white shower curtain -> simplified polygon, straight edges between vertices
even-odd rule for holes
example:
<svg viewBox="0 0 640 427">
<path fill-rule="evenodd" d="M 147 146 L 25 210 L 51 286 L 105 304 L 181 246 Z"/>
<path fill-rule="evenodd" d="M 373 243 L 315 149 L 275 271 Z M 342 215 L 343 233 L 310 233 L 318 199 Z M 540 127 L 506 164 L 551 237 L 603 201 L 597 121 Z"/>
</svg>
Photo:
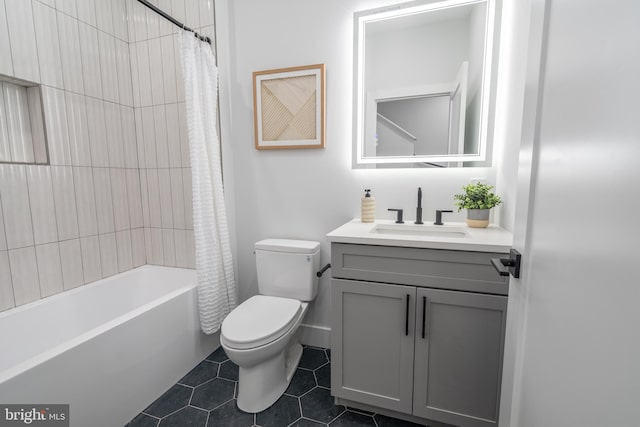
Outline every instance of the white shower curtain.
<svg viewBox="0 0 640 427">
<path fill-rule="evenodd" d="M 213 53 L 210 45 L 197 39 L 191 32 L 183 31 L 181 37 L 182 62 L 185 87 L 187 121 L 192 175 L 193 201 L 193 221 L 196 250 L 196 264 L 198 287 L 200 323 L 204 333 L 211 334 L 218 331 L 225 316 L 237 305 L 237 297 L 227 222 L 223 189 L 220 144 L 218 139 L 216 126 L 217 114 L 217 69 Z"/>
</svg>

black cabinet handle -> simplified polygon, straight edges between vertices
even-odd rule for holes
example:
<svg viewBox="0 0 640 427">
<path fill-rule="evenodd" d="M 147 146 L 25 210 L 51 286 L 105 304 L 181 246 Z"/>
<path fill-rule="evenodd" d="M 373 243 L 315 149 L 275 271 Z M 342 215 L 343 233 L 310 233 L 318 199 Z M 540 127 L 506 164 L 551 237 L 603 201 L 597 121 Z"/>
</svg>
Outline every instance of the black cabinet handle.
<svg viewBox="0 0 640 427">
<path fill-rule="evenodd" d="M 421 335 L 422 339 L 425 339 L 426 333 L 426 313 L 427 297 L 423 296 L 423 301 L 422 320 L 422 333 Z"/>
<path fill-rule="evenodd" d="M 405 336 L 408 336 L 409 334 L 409 316 L 410 298 L 410 294 L 407 294 L 406 297 L 406 310 L 405 315 L 406 313 L 405 320 Z"/>
</svg>

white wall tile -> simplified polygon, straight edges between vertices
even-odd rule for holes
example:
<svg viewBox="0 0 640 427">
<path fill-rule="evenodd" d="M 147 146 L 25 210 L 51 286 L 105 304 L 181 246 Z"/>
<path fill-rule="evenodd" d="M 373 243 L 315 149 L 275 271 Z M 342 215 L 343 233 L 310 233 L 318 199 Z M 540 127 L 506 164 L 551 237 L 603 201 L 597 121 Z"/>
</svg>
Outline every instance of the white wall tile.
<svg viewBox="0 0 640 427">
<path fill-rule="evenodd" d="M 132 246 L 132 259 L 134 268 L 146 264 L 145 242 L 144 233 L 144 229 L 140 228 L 131 230 Z"/>
<path fill-rule="evenodd" d="M 74 17 L 77 17 L 77 12 L 76 1 L 74 0 L 55 0 L 56 5 L 56 9 L 57 9 L 65 13 Z M 85 0 L 79 0 L 79 2 L 83 2 Z"/>
<path fill-rule="evenodd" d="M 172 208 L 171 185 L 171 181 L 169 169 L 158 169 L 158 179 L 160 195 L 160 209 L 162 224 L 162 228 L 173 228 L 173 213 Z"/>
<path fill-rule="evenodd" d="M 149 207 L 150 223 L 151 227 L 155 227 L 160 228 L 162 225 L 161 206 L 160 191 L 158 181 L 158 169 L 147 169 L 147 184 L 149 203 Z"/>
<path fill-rule="evenodd" d="M 77 11 L 78 19 L 92 26 L 96 26 L 96 17 L 95 0 L 78 0 L 77 5 Z"/>
<path fill-rule="evenodd" d="M 142 108 L 134 108 L 134 116 L 136 136 L 136 145 L 138 157 L 138 167 L 141 169 L 146 168 L 146 159 L 145 154 L 143 126 L 142 113 Z"/>
<path fill-rule="evenodd" d="M 200 27 L 200 16 L 199 18 L 200 11 L 199 0 L 184 0 L 185 6 L 185 15 L 186 25 L 191 26 L 191 28 Z"/>
<path fill-rule="evenodd" d="M 187 253 L 187 241 L 186 230 L 174 230 L 175 247 L 176 255 L 176 267 L 187 268 L 188 264 Z"/>
<path fill-rule="evenodd" d="M 65 91 L 65 101 L 69 138 L 69 145 L 71 157 L 71 164 L 74 166 L 91 166 L 91 157 L 89 137 L 87 112 L 86 107 L 86 101 L 83 95 Z"/>
<path fill-rule="evenodd" d="M 169 167 L 181 167 L 182 163 L 181 156 L 182 158 L 178 112 L 178 104 L 168 104 L 165 106 L 166 110 L 166 117 L 167 139 L 169 155 Z"/>
<path fill-rule="evenodd" d="M 2 204 L 0 201 L 0 251 L 7 250 L 7 244 L 5 232 L 5 224 L 2 206 Z"/>
<path fill-rule="evenodd" d="M 50 171 L 50 167 L 44 166 L 26 166 L 26 171 L 28 187 L 35 244 L 37 245 L 46 243 L 57 242 L 58 238 L 55 207 L 54 202 L 52 181 Z"/>
<path fill-rule="evenodd" d="M 183 74 L 181 63 L 181 54 L 180 41 L 179 34 L 174 34 L 173 38 L 174 46 L 174 55 L 176 62 L 176 80 L 177 98 L 178 102 L 185 102 L 185 92 Z"/>
<path fill-rule="evenodd" d="M 135 28 L 135 20 L 133 6 L 133 2 L 138 2 L 135 0 L 124 0 L 127 18 L 127 29 L 128 37 L 127 42 L 132 43 L 136 41 Z"/>
<path fill-rule="evenodd" d="M 136 139 L 136 133 L 134 109 L 126 106 L 121 106 L 120 108 L 122 128 L 122 139 L 124 154 L 124 162 L 126 168 L 138 168 L 138 153 Z"/>
<path fill-rule="evenodd" d="M 98 234 L 97 216 L 93 175 L 92 169 L 88 167 L 74 167 L 73 170 L 78 218 L 79 237 L 83 237 Z"/>
<path fill-rule="evenodd" d="M 11 76 L 13 75 L 13 64 L 11 54 L 11 50 L 5 6 L 5 0 L 0 0 L 0 57 L 3 61 L 0 61 L 0 74 Z M 1 308 L 1 302 L 0 304 L 0 310 Z"/>
<path fill-rule="evenodd" d="M 177 93 L 176 68 L 175 52 L 173 46 L 173 35 L 169 35 L 161 38 L 162 68 L 163 79 L 164 85 L 165 103 L 173 103 L 177 102 Z"/>
<path fill-rule="evenodd" d="M 185 224 L 187 229 L 193 229 L 193 210 L 192 187 L 192 183 L 191 168 L 182 168 L 183 176 L 184 194 L 185 218 Z"/>
<path fill-rule="evenodd" d="M 131 78 L 132 88 L 133 104 L 136 108 L 141 106 L 140 90 L 139 77 L 138 65 L 137 50 L 137 43 L 130 43 L 128 46 L 129 52 L 129 56 L 131 71 Z"/>
<path fill-rule="evenodd" d="M 100 66 L 102 77 L 102 84 L 104 100 L 119 103 L 119 92 L 117 66 L 117 61 L 115 47 L 115 37 L 98 30 L 98 41 L 100 62 Z"/>
<path fill-rule="evenodd" d="M 111 2 L 113 22 L 113 35 L 123 41 L 128 41 L 127 14 L 125 4 L 125 0 L 112 0 Z"/>
<path fill-rule="evenodd" d="M 117 258 L 118 260 L 118 271 L 121 272 L 133 269 L 132 245 L 131 238 L 131 234 L 130 230 L 125 230 L 123 231 L 116 232 Z"/>
<path fill-rule="evenodd" d="M 12 281 L 8 255 L 8 251 L 0 251 L 0 311 L 6 310 L 15 306 Z"/>
<path fill-rule="evenodd" d="M 119 94 L 119 102 L 124 105 L 129 106 L 133 106 L 132 77 L 132 73 L 129 55 L 129 45 L 125 42 L 115 38 L 115 48 L 117 67 L 118 90 Z"/>
<path fill-rule="evenodd" d="M 148 37 L 147 23 L 146 20 L 147 8 L 138 2 L 134 0 L 132 0 L 133 20 L 135 24 L 135 41 L 142 41 L 147 39 Z"/>
<path fill-rule="evenodd" d="M 51 166 L 51 176 L 52 180 L 59 240 L 64 240 L 78 238 L 79 236 L 76 200 L 75 195 L 73 173 L 71 167 L 55 166 Z"/>
<path fill-rule="evenodd" d="M 194 234 L 193 230 L 187 230 L 186 234 L 187 240 L 187 259 L 188 261 L 187 268 L 196 268 L 195 253 L 195 245 Z"/>
<path fill-rule="evenodd" d="M 7 109 L 5 105 L 4 96 L 4 91 L 0 84 L 0 161 L 7 161 L 7 162 L 12 160 L 11 149 L 11 143 L 9 138 L 7 118 Z"/>
<path fill-rule="evenodd" d="M 149 39 L 156 38 L 160 36 L 160 19 L 162 19 L 158 14 L 148 8 L 144 11 L 146 12 L 147 32 L 148 32 L 147 37 Z M 150 0 L 157 8 L 158 5 L 157 0 Z"/>
<path fill-rule="evenodd" d="M 163 265 L 171 267 L 175 267 L 176 265 L 175 240 L 174 242 L 174 230 L 170 229 L 162 229 L 163 248 L 163 252 L 164 260 Z"/>
<path fill-rule="evenodd" d="M 120 106 L 114 103 L 105 101 L 104 103 L 107 147 L 109 158 L 109 166 L 114 167 L 122 168 L 125 166 L 124 155 L 124 151 L 122 139 L 122 132 Z"/>
<path fill-rule="evenodd" d="M 155 127 L 153 107 L 143 107 L 141 110 L 142 130 L 144 142 L 144 155 L 146 168 L 157 168 L 158 164 L 157 161 L 156 146 Z"/>
<path fill-rule="evenodd" d="M 159 19 L 160 31 L 160 35 L 163 36 L 170 34 L 178 28 L 167 20 L 163 18 Z M 170 0 L 158 0 L 158 7 L 170 15 L 172 14 L 171 9 L 172 5 Z"/>
<path fill-rule="evenodd" d="M 191 167 L 190 160 L 189 143 L 188 136 L 188 132 L 186 120 L 186 107 L 184 102 L 178 104 L 178 120 L 180 135 L 180 143 L 182 155 L 181 158 L 183 167 Z"/>
<path fill-rule="evenodd" d="M 115 227 L 113 207 L 111 188 L 111 180 L 108 168 L 93 168 L 93 173 L 97 215 L 98 223 L 98 229 L 99 233 L 109 233 L 115 231 Z"/>
<path fill-rule="evenodd" d="M 1 85 L 3 93 L 4 103 L 4 111 L 6 115 L 8 136 L 10 144 L 11 154 L 12 161 L 23 162 L 34 162 L 33 142 L 28 104 L 28 97 L 26 89 L 22 86 L 13 84 L 8 82 L 2 82 Z"/>
<path fill-rule="evenodd" d="M 60 254 L 61 261 L 64 290 L 75 288 L 84 284 L 84 279 L 82 263 L 82 257 L 79 239 L 73 239 L 59 242 Z"/>
<path fill-rule="evenodd" d="M 58 11 L 57 13 L 58 27 L 58 34 L 60 46 L 60 53 L 64 85 L 64 89 L 83 94 L 84 92 L 84 78 L 81 57 L 80 38 L 78 25 L 78 21 Z M 86 0 L 83 0 L 79 3 L 84 4 Z"/>
<path fill-rule="evenodd" d="M 96 14 L 97 28 L 100 30 L 112 35 L 114 34 L 113 19 L 113 14 L 111 4 L 114 0 L 95 0 Z"/>
<path fill-rule="evenodd" d="M 146 264 L 153 264 L 152 261 L 152 247 L 151 228 L 144 227 L 145 251 Z"/>
<path fill-rule="evenodd" d="M 185 8 L 185 1 L 183 0 L 171 0 L 171 15 L 179 21 L 184 23 L 186 21 Z"/>
<path fill-rule="evenodd" d="M 115 233 L 99 234 L 100 249 L 102 270 L 103 277 L 108 277 L 118 273 L 117 245 L 116 244 Z"/>
<path fill-rule="evenodd" d="M 152 84 L 151 82 L 152 74 L 150 66 L 149 47 L 149 42 L 147 41 L 136 42 L 136 53 L 138 76 L 138 85 L 140 96 L 140 106 L 151 106 L 153 102 L 152 93 Z"/>
<path fill-rule="evenodd" d="M 8 251 L 16 307 L 39 299 L 41 298 L 37 266 L 34 246 L 25 247 L 25 248 L 10 250 Z"/>
<path fill-rule="evenodd" d="M 40 286 L 40 291 L 43 298 L 63 291 L 63 282 L 61 265 L 61 261 L 58 242 L 41 245 L 35 246 Z"/>
<path fill-rule="evenodd" d="M 213 2 L 213 0 L 199 0 L 200 11 L 199 12 L 200 22 L 199 26 L 202 27 L 214 25 Z"/>
<path fill-rule="evenodd" d="M 43 86 L 42 91 L 44 111 L 44 117 L 45 117 L 51 165 L 71 165 L 71 154 L 69 144 L 69 134 L 67 124 L 67 115 L 64 91 L 57 89 Z"/>
<path fill-rule="evenodd" d="M 0 165 L 0 196 L 4 217 L 7 246 L 8 250 L 33 245 L 34 241 L 26 176 L 24 165 Z"/>
<path fill-rule="evenodd" d="M 63 88 L 63 77 L 57 26 L 56 11 L 52 8 L 38 2 L 33 2 L 33 9 L 40 69 L 41 83 L 59 88 Z"/>
<path fill-rule="evenodd" d="M 8 26 L 14 72 L 14 77 L 38 83 L 40 79 L 36 38 L 33 20 L 32 1 L 18 0 L 5 0 L 5 7 Z"/>
<path fill-rule="evenodd" d="M 155 105 L 153 109 L 155 128 L 155 139 L 157 166 L 160 168 L 165 168 L 169 167 L 169 153 L 167 137 L 167 131 L 165 109 L 165 105 Z"/>
<path fill-rule="evenodd" d="M 165 100 L 164 93 L 164 83 L 162 63 L 161 41 L 160 38 L 156 38 L 148 40 L 149 58 L 149 62 L 151 73 L 149 77 L 150 78 L 152 94 L 152 101 L 153 105 L 164 104 Z"/>
<path fill-rule="evenodd" d="M 36 163 L 43 164 L 48 163 L 48 158 L 46 138 L 44 124 L 44 118 L 42 106 L 42 99 L 40 87 L 36 86 L 31 86 L 26 89 L 27 93 L 31 126 L 33 147 L 35 160 Z"/>
<path fill-rule="evenodd" d="M 150 212 L 149 201 L 148 180 L 147 169 L 140 169 L 140 179 L 141 195 L 142 207 L 143 223 L 144 227 L 150 227 Z"/>
<path fill-rule="evenodd" d="M 130 224 L 131 228 L 138 228 L 143 227 L 142 204 L 142 200 L 140 186 L 139 171 L 136 169 L 127 169 L 126 172 L 127 192 L 129 211 Z"/>
<path fill-rule="evenodd" d="M 102 278 L 101 260 L 99 239 L 97 235 L 80 238 L 84 278 L 84 283 L 90 283 L 98 280 Z"/>
<path fill-rule="evenodd" d="M 115 230 L 120 231 L 130 228 L 129 210 L 128 203 L 126 179 L 124 169 L 111 168 L 110 170 L 112 191 L 113 207 L 114 212 Z"/>
<path fill-rule="evenodd" d="M 171 190 L 172 201 L 173 223 L 173 228 L 186 229 L 184 201 L 184 190 L 182 169 L 178 168 L 170 168 Z"/>
<path fill-rule="evenodd" d="M 80 42 L 82 67 L 84 79 L 84 90 L 86 95 L 102 99 L 103 98 L 101 69 L 100 64 L 100 56 L 98 40 L 98 31 L 94 28 L 82 22 L 78 23 Z"/>
<path fill-rule="evenodd" d="M 92 163 L 93 167 L 109 167 L 109 160 L 106 136 L 104 101 L 89 97 L 85 97 L 87 114 L 89 138 Z"/>
<path fill-rule="evenodd" d="M 158 228 L 151 228 L 151 259 L 150 263 L 156 265 L 164 265 L 164 259 L 162 233 L 162 229 Z"/>
</svg>

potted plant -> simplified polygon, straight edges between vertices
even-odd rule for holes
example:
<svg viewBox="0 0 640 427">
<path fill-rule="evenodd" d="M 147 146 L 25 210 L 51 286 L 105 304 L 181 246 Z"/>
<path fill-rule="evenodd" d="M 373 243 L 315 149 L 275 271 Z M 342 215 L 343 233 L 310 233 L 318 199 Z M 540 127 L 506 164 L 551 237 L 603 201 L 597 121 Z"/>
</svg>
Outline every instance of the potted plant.
<svg viewBox="0 0 640 427">
<path fill-rule="evenodd" d="M 480 228 L 484 228 L 488 226 L 490 209 L 502 203 L 501 198 L 492 192 L 493 186 L 480 183 L 473 183 L 462 187 L 465 193 L 454 195 L 454 204 L 458 207 L 458 211 L 463 209 L 467 209 L 468 214 L 466 222 L 469 227 Z"/>
</svg>

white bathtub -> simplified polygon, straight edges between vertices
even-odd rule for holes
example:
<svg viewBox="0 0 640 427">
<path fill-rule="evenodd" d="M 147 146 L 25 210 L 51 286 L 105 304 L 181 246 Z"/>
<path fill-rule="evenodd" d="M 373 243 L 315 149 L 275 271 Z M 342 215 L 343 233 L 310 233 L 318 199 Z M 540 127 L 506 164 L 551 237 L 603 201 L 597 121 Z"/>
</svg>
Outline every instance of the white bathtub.
<svg viewBox="0 0 640 427">
<path fill-rule="evenodd" d="M 219 335 L 206 336 L 200 330 L 198 319 L 196 277 L 193 270 L 152 266 L 143 267 L 4 312 L 0 313 L 0 403 L 37 404 L 69 403 L 71 427 L 119 427 L 124 425 L 171 386 L 219 345 Z"/>
</svg>

